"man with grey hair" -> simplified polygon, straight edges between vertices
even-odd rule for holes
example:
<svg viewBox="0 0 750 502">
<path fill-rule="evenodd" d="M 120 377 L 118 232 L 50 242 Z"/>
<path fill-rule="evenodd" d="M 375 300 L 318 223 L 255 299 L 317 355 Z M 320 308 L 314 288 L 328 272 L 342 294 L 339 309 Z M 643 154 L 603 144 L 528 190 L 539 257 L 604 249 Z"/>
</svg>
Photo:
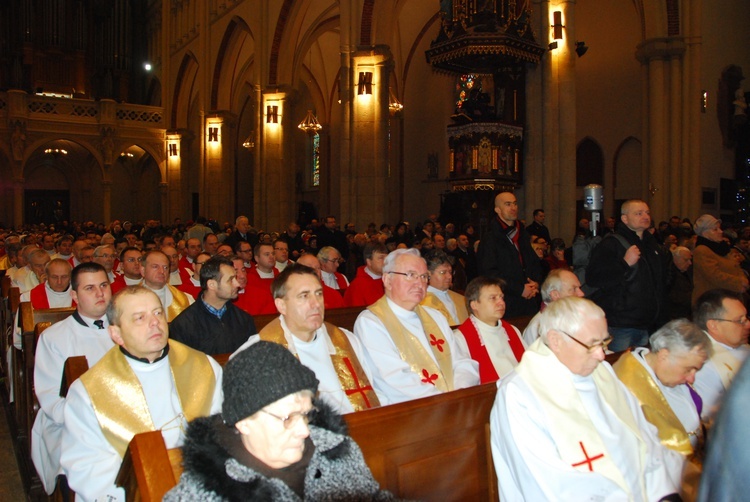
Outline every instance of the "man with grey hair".
<svg viewBox="0 0 750 502">
<path fill-rule="evenodd" d="M 696 325 L 686 319 L 678 319 L 669 322 L 650 336 L 651 351 L 641 347 L 622 355 L 614 366 L 615 373 L 640 403 L 647 420 L 657 428 L 661 442 L 666 447 L 688 457 L 692 456 L 702 435 L 700 416 L 702 409 L 702 399 L 692 387 L 696 374 L 714 351 L 707 335 Z"/>
<path fill-rule="evenodd" d="M 14 277 L 13 284 L 19 288 L 21 294 L 28 292 L 40 284 L 43 284 L 46 280 L 46 273 L 45 269 L 46 265 L 50 260 L 50 255 L 42 249 L 31 246 L 27 246 L 24 250 L 26 264 L 23 268 L 24 274 L 18 274 Z"/>
<path fill-rule="evenodd" d="M 572 296 L 579 297 L 583 297 L 584 293 L 581 288 L 581 283 L 576 274 L 571 271 L 564 269 L 553 269 L 548 275 L 541 287 L 542 300 L 541 311 L 543 312 L 549 304 L 559 299 Z M 538 323 L 539 314 L 537 314 L 529 323 L 524 331 L 523 336 L 524 340 L 527 345 L 531 345 L 539 336 Z"/>
<path fill-rule="evenodd" d="M 490 418 L 491 448 L 502 500 L 661 500 L 675 494 L 677 485 L 672 474 L 680 469 L 683 458 L 660 445 L 654 426 L 647 422 L 637 401 L 617 378 L 609 364 L 603 362 L 610 338 L 604 312 L 591 301 L 574 296 L 552 302 L 539 317 L 541 338 L 526 350 L 520 364 L 501 381 Z"/>
<path fill-rule="evenodd" d="M 373 373 L 372 384 L 381 399 L 381 404 L 386 405 L 438 394 L 479 384 L 478 364 L 470 358 L 467 347 L 455 339 L 446 319 L 439 311 L 420 305 L 425 296 L 429 275 L 425 261 L 416 249 L 397 249 L 386 256 L 382 269 L 385 295 L 360 314 L 354 326 L 354 333 L 359 339 L 365 349 L 365 358 Z"/>
<path fill-rule="evenodd" d="M 337 271 L 340 265 L 343 261 L 340 253 L 334 246 L 325 246 L 318 252 L 317 257 L 320 263 L 322 278 L 324 284 L 333 289 L 338 290 L 343 295 L 345 291 L 349 286 L 349 282 L 345 275 Z"/>
<path fill-rule="evenodd" d="M 97 263 L 103 266 L 111 283 L 116 279 L 117 275 L 113 272 L 114 262 L 117 257 L 114 246 L 112 245 L 100 245 L 94 249 L 94 253 L 93 262 Z"/>
</svg>

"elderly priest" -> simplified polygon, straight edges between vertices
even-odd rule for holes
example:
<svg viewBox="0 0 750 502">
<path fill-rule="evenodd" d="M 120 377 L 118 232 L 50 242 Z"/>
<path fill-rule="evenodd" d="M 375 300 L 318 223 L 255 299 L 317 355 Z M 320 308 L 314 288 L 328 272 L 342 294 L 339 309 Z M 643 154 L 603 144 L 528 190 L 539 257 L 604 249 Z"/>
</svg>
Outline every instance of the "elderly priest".
<svg viewBox="0 0 750 502">
<path fill-rule="evenodd" d="M 638 501 L 679 500 L 674 472 L 681 469 L 682 457 L 660 445 L 654 426 L 647 422 L 636 400 L 618 380 L 609 364 L 603 363 L 604 351 L 610 340 L 604 312 L 589 300 L 570 297 L 553 302 L 542 314 L 540 320 L 541 337 L 526 350 L 520 364 L 501 382 L 491 416 L 491 447 L 502 500 L 627 500 Z"/>
</svg>

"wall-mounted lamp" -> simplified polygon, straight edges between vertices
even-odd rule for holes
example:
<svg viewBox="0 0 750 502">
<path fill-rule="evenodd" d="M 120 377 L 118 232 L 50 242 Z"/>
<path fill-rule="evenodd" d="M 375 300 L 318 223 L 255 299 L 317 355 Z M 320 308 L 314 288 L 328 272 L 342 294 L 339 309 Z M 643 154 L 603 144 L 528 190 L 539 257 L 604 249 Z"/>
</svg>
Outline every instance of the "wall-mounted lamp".
<svg viewBox="0 0 750 502">
<path fill-rule="evenodd" d="M 552 41 L 548 46 L 548 47 L 550 51 L 558 48 L 558 42 L 556 41 Z"/>
<path fill-rule="evenodd" d="M 372 72 L 359 72 L 358 93 L 360 95 L 372 95 L 372 78 L 373 76 Z"/>
<path fill-rule="evenodd" d="M 553 11 L 553 23 L 551 26 L 553 29 L 553 40 L 562 40 L 562 29 L 565 27 L 562 23 L 562 11 Z"/>
<path fill-rule="evenodd" d="M 278 122 L 278 105 L 267 105 L 266 120 L 267 123 L 272 123 L 277 124 Z"/>
<path fill-rule="evenodd" d="M 580 57 L 581 57 L 588 51 L 589 47 L 585 45 L 585 42 L 581 41 L 580 42 L 576 42 L 576 46 L 575 51 L 579 58 Z"/>
<path fill-rule="evenodd" d="M 218 142 L 219 140 L 219 127 L 215 126 L 210 126 L 208 129 L 208 137 L 207 141 L 211 143 Z"/>
<path fill-rule="evenodd" d="M 707 110 L 708 93 L 706 90 L 702 90 L 701 95 L 701 112 L 706 114 Z"/>
<path fill-rule="evenodd" d="M 169 157 L 174 157 L 178 156 L 178 147 L 177 143 L 169 143 L 167 146 L 168 152 Z"/>
</svg>

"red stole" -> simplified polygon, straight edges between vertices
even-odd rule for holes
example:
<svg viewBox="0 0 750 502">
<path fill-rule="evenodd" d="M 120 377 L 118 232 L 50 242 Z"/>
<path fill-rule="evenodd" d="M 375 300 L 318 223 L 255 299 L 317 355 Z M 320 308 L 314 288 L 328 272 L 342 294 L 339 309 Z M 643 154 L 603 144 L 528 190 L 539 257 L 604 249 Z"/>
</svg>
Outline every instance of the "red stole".
<svg viewBox="0 0 750 502">
<path fill-rule="evenodd" d="M 478 362 L 479 366 L 480 380 L 481 384 L 498 381 L 499 377 L 495 369 L 491 359 L 470 316 L 466 321 L 462 324 L 458 328 L 464 336 L 470 352 L 471 358 Z M 507 334 L 510 347 L 517 361 L 520 362 L 525 349 L 513 327 L 502 318 L 500 321 L 503 328 Z"/>
<path fill-rule="evenodd" d="M 48 309 L 50 308 L 48 299 L 46 294 L 45 281 L 35 287 L 30 291 L 30 300 L 34 309 Z"/>
<path fill-rule="evenodd" d="M 343 294 L 344 290 L 346 290 L 348 286 L 348 284 L 344 275 L 340 273 L 336 272 L 337 273 L 334 273 L 338 286 L 339 291 Z"/>
</svg>

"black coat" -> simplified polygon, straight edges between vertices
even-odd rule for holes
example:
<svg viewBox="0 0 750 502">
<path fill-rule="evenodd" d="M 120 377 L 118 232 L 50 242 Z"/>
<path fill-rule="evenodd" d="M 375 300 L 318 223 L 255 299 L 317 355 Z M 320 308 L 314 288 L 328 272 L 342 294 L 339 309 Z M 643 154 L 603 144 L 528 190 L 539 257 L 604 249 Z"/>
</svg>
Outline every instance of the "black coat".
<svg viewBox="0 0 750 502">
<path fill-rule="evenodd" d="M 647 231 L 643 231 L 643 237 L 639 238 L 636 233 L 621 223 L 615 231 L 631 245 L 637 245 L 641 253 L 639 261 L 631 268 L 624 259 L 627 250 L 617 238 L 607 236 L 593 249 L 590 261 L 586 271 L 586 281 L 589 286 L 599 288 L 590 296 L 606 313 L 608 326 L 626 328 L 653 329 L 658 320 L 664 304 L 665 267 L 661 249 L 655 238 Z"/>
<path fill-rule="evenodd" d="M 170 338 L 210 355 L 232 353 L 248 340 L 249 336 L 257 333 L 253 318 L 247 313 L 237 307 L 231 302 L 227 302 L 227 310 L 220 319 L 208 311 L 200 296 L 195 302 L 177 316 L 170 324 Z"/>
<path fill-rule="evenodd" d="M 490 231 L 481 238 L 477 255 L 479 275 L 503 279 L 507 285 L 503 289 L 506 306 L 505 317 L 515 317 L 533 315 L 538 311 L 539 305 L 537 297 L 526 300 L 521 296 L 528 278 L 537 282 L 541 282 L 541 269 L 540 260 L 530 245 L 530 237 L 521 223 L 518 243 L 523 262 L 519 259 L 519 251 L 507 236 L 506 232 L 495 217 L 490 224 Z"/>
</svg>

